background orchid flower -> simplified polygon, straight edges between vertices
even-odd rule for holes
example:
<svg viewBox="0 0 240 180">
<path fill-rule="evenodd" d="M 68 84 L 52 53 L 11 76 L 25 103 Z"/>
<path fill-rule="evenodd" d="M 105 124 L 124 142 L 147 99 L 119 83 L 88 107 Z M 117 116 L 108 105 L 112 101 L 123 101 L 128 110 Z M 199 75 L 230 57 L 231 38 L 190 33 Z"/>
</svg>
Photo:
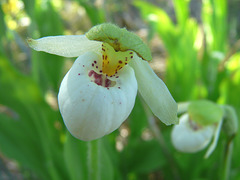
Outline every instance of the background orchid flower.
<svg viewBox="0 0 240 180">
<path fill-rule="evenodd" d="M 111 24 L 102 24 L 94 27 L 84 35 L 56 36 L 45 37 L 37 40 L 28 39 L 29 46 L 36 50 L 67 57 L 78 57 L 71 68 L 65 76 L 59 89 L 58 100 L 60 111 L 66 126 L 72 135 L 79 139 L 87 141 L 96 139 L 110 133 L 119 127 L 132 111 L 138 90 L 154 114 L 163 122 L 167 125 L 178 123 L 177 112 L 177 105 L 164 83 L 153 71 L 145 60 L 151 60 L 151 54 L 149 49 L 142 41 L 139 37 L 132 33 Z"/>
<path fill-rule="evenodd" d="M 178 125 L 174 125 L 171 135 L 171 139 L 173 144 L 176 149 L 182 152 L 190 153 L 194 153 L 202 150 L 208 146 L 212 139 L 213 139 L 212 143 L 209 147 L 205 155 L 205 158 L 209 157 L 216 147 L 220 133 L 222 125 L 223 119 L 223 111 L 221 107 L 209 101 L 205 100 L 200 100 L 198 101 L 194 101 L 188 104 L 187 107 L 188 108 L 187 112 L 182 115 L 179 120 L 180 121 Z M 186 104 L 183 105 L 186 106 Z"/>
</svg>

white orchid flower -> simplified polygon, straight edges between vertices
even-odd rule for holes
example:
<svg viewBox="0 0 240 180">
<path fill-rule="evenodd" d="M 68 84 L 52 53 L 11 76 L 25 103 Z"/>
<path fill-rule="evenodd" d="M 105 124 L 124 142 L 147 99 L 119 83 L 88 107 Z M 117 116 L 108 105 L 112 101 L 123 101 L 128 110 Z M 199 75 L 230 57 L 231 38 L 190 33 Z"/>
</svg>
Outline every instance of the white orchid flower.
<svg viewBox="0 0 240 180">
<path fill-rule="evenodd" d="M 162 80 L 158 78 L 144 59 L 151 57 L 149 50 L 145 44 L 134 34 L 111 24 L 103 24 L 93 27 L 90 31 L 84 35 L 52 36 L 34 40 L 29 38 L 28 43 L 34 50 L 41 51 L 66 57 L 78 57 L 71 68 L 65 76 L 61 84 L 58 96 L 58 100 L 60 111 L 66 126 L 72 135 L 81 140 L 87 141 L 96 139 L 108 134 L 117 129 L 130 114 L 134 106 L 136 95 L 138 90 L 155 115 L 163 122 L 168 125 L 173 124 L 178 122 L 177 115 L 177 105 Z"/>
<path fill-rule="evenodd" d="M 220 133 L 222 125 L 223 119 L 223 112 L 221 107 L 214 104 L 208 101 L 204 100 L 198 100 L 200 101 L 193 102 L 187 105 L 188 111 L 181 116 L 179 120 L 179 124 L 175 125 L 174 126 L 171 133 L 171 140 L 174 147 L 178 150 L 182 152 L 189 153 L 194 153 L 202 150 L 207 147 L 212 140 L 212 144 L 209 147 L 205 155 L 205 159 L 209 157 L 216 147 Z M 181 110 L 181 104 L 179 108 Z M 185 106 L 187 104 L 182 104 Z"/>
</svg>

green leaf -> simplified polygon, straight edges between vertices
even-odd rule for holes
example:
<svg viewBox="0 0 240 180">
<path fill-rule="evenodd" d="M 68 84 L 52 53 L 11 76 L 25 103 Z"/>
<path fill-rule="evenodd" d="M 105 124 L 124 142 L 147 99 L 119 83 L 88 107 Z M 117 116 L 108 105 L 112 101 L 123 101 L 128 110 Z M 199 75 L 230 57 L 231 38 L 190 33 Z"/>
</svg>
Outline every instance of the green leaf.
<svg viewBox="0 0 240 180">
<path fill-rule="evenodd" d="M 29 168 L 39 175 L 41 174 L 42 179 L 43 178 L 49 178 L 48 172 L 46 171 L 41 172 L 43 168 L 44 170 L 44 162 L 43 157 L 41 152 L 41 148 L 38 143 L 38 138 L 31 133 L 28 129 L 28 128 L 21 119 L 15 120 L 3 115 L 4 114 L 0 114 L 0 149 L 2 153 L 3 153 L 10 158 L 13 158 L 21 163 L 22 166 L 25 167 Z"/>
<path fill-rule="evenodd" d="M 225 75 L 225 71 L 218 71 L 218 67 L 222 60 L 223 60 L 227 50 L 229 25 L 231 25 L 227 19 L 228 8 L 228 4 L 226 0 L 203 0 L 202 14 L 202 18 L 203 22 L 204 32 L 206 36 L 206 47 L 202 63 L 203 80 L 207 87 L 208 93 L 208 98 L 214 101 L 218 99 L 220 95 L 219 88 Z"/>
<path fill-rule="evenodd" d="M 176 17 L 177 17 L 178 25 L 182 26 L 180 27 L 183 28 L 184 28 L 185 24 L 189 17 L 189 2 L 191 1 L 187 0 L 174 0 L 173 2 L 175 7 Z"/>
<path fill-rule="evenodd" d="M 2 43 L 3 38 L 7 37 L 6 36 L 6 26 L 4 20 L 4 14 L 2 10 L 2 5 L 0 2 L 0 28 L 1 26 L 0 31 L 0 52 L 3 51 L 3 41 Z"/>
<path fill-rule="evenodd" d="M 149 3 L 142 1 L 136 0 L 135 2 L 134 0 L 134 5 L 139 8 L 142 16 L 146 21 L 150 23 L 150 24 L 159 34 L 161 39 L 164 41 L 166 48 L 168 48 L 175 45 L 174 37 L 176 32 L 175 27 L 172 21 L 165 11 Z"/>
<path fill-rule="evenodd" d="M 145 113 L 145 111 L 140 98 L 138 95 L 136 98 L 134 107 L 130 115 L 129 119 L 130 133 L 130 138 L 135 139 L 140 139 L 143 132 L 143 131 L 148 125 L 147 121 L 147 117 Z"/>
<path fill-rule="evenodd" d="M 106 19 L 105 17 L 105 13 L 104 9 L 98 8 L 93 1 L 83 0 L 76 0 L 80 5 L 84 7 L 92 23 L 92 25 L 95 25 L 103 23 L 107 20 L 104 19 Z"/>
<path fill-rule="evenodd" d="M 4 124 L 0 127 L 0 131 L 5 132 L 4 126 L 6 126 L 8 133 L 12 133 L 12 140 L 10 140 L 13 144 L 10 146 L 21 146 L 17 143 L 22 143 L 22 152 L 31 159 L 40 163 L 41 167 L 32 162 L 28 164 L 28 168 L 32 170 L 41 177 L 43 173 L 40 172 L 45 170 L 48 175 L 47 179 L 51 178 L 56 179 L 60 175 L 56 172 L 58 168 L 62 169 L 61 176 L 65 178 L 65 170 L 58 165 L 57 162 L 61 161 L 61 155 L 54 160 L 54 156 L 59 155 L 61 151 L 59 137 L 60 130 L 58 130 L 53 126 L 59 118 L 59 114 L 51 110 L 49 106 L 45 102 L 36 83 L 30 78 L 23 75 L 14 69 L 10 62 L 0 55 L 0 103 L 14 111 L 18 114 L 20 121 L 2 122 Z M 23 141 L 27 141 L 34 142 L 34 144 L 24 146 Z M 22 159 L 18 159 L 21 164 L 25 164 L 23 157 Z M 7 134 L 2 136 L 5 137 L 5 141 L 9 141 Z M 22 136 L 17 134 L 18 133 L 18 129 L 21 130 Z M 30 147 L 36 148 L 37 152 L 31 149 Z M 18 151 L 18 148 L 13 148 L 14 151 Z M 14 156 L 18 154 L 10 154 Z"/>
<path fill-rule="evenodd" d="M 33 18 L 34 20 L 34 13 L 35 7 L 34 9 L 36 1 L 37 0 L 21 0 L 23 1 L 26 12 L 28 13 L 32 20 Z"/>
<path fill-rule="evenodd" d="M 175 44 L 170 46 L 167 50 L 169 55 L 167 63 L 166 82 L 169 89 L 176 101 L 186 101 L 190 99 L 194 99 L 196 95 L 195 93 L 196 83 L 198 79 L 199 75 L 199 70 L 198 53 L 198 49 L 194 46 L 197 39 L 199 30 L 196 21 L 192 20 L 193 19 L 188 19 L 183 30 L 179 30 L 174 40 Z M 200 89 L 199 86 L 196 88 Z M 188 75 L 191 74 L 191 76 Z"/>
<path fill-rule="evenodd" d="M 43 52 L 38 52 L 32 51 L 33 74 L 34 79 L 36 80 L 41 88 L 45 92 L 50 89 L 52 89 L 55 91 L 53 92 L 58 92 L 59 87 L 60 83 L 62 77 L 63 63 L 64 62 L 62 57 L 45 53 Z"/>
<path fill-rule="evenodd" d="M 149 22 L 152 29 L 155 29 L 156 32 L 162 40 L 167 52 L 167 62 L 166 83 L 171 93 L 176 101 L 186 101 L 195 97 L 199 92 L 199 88 L 196 89 L 196 82 L 198 78 L 199 74 L 198 52 L 198 48 L 196 47 L 196 43 L 199 38 L 200 34 L 199 28 L 197 22 L 193 19 L 188 18 L 188 8 L 187 6 L 189 2 L 185 1 L 175 0 L 175 4 L 179 22 L 175 26 L 165 11 L 157 7 L 146 2 L 140 1 L 135 1 L 135 5 L 141 9 L 141 13 L 146 21 Z"/>
<path fill-rule="evenodd" d="M 208 50 L 213 51 L 218 51 L 223 52 L 226 50 L 227 40 L 228 26 L 229 28 L 227 21 L 227 4 L 228 4 L 226 0 L 203 0 L 202 16 L 204 28 L 206 34 L 206 38 L 208 46 L 207 45 Z"/>
<path fill-rule="evenodd" d="M 152 141 L 137 141 L 134 143 L 129 144 L 124 150 L 121 155 L 122 156 L 121 161 L 121 167 L 123 171 L 127 174 L 134 172 L 140 174 L 149 173 L 154 171 L 165 165 L 166 161 L 161 150 L 161 148 L 158 142 L 154 140 L 150 140 Z"/>
</svg>

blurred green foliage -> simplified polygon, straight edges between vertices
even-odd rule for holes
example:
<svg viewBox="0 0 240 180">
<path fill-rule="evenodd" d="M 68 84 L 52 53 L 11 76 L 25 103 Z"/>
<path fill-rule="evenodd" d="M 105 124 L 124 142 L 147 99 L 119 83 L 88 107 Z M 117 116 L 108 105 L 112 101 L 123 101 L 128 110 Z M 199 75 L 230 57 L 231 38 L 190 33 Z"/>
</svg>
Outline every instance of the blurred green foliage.
<svg viewBox="0 0 240 180">
<path fill-rule="evenodd" d="M 239 95 L 240 89 L 240 55 L 238 51 L 240 44 L 236 39 L 234 45 L 229 42 L 231 23 L 234 19 L 228 19 L 228 0 L 206 0 L 202 1 L 201 23 L 190 15 L 190 1 L 184 0 L 173 0 L 175 20 L 163 9 L 146 1 L 135 1 L 130 4 L 124 1 L 117 2 L 113 1 L 111 5 L 97 5 L 96 1 L 78 0 L 74 1 L 42 0 L 5 0 L 0 2 L 0 124 L 0 151 L 7 157 L 17 162 L 25 179 L 69 179 L 74 180 L 89 179 L 88 168 L 88 143 L 80 141 L 72 137 L 66 130 L 56 105 L 56 97 L 59 85 L 68 65 L 72 60 L 40 52 L 31 51 L 26 45 L 25 38 L 30 37 L 34 38 L 73 33 L 68 26 L 72 25 L 63 18 L 77 7 L 86 14 L 87 22 L 81 31 L 84 31 L 94 25 L 114 19 L 114 13 L 118 14 L 118 4 L 127 9 L 126 5 L 138 10 L 149 31 L 150 43 L 155 34 L 159 36 L 167 53 L 165 81 L 173 96 L 177 102 L 194 100 L 203 98 L 211 100 L 219 104 L 226 104 L 234 107 L 239 117 L 240 107 Z M 146 108 L 140 97 L 137 97 L 135 106 L 129 118 L 119 130 L 99 140 L 99 179 L 109 180 L 116 179 L 142 180 L 149 179 L 221 179 L 222 157 L 226 141 L 226 135 L 222 133 L 218 147 L 209 159 L 203 159 L 204 152 L 193 154 L 186 154 L 180 153 L 173 149 L 170 140 L 171 127 L 167 127 L 150 120 L 153 118 Z M 240 140 L 237 136 L 234 141 L 234 147 L 230 179 L 240 179 L 239 158 Z M 19 24 L 30 22 L 25 27 Z M 21 58 L 23 54 L 23 62 L 15 60 Z M 75 17 L 69 15 L 73 22 Z M 72 4 L 71 10 L 66 10 Z M 158 128 L 157 134 L 154 128 Z M 28 171 L 32 174 L 23 173 Z M 116 18 L 115 23 L 119 23 Z"/>
</svg>

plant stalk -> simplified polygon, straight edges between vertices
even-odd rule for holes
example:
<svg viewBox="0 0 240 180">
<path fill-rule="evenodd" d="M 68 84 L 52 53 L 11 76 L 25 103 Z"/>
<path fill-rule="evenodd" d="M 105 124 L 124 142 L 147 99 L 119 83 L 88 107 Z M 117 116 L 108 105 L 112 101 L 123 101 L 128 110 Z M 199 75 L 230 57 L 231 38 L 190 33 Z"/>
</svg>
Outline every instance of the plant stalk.
<svg viewBox="0 0 240 180">
<path fill-rule="evenodd" d="M 231 161 L 232 157 L 233 147 L 233 142 L 231 138 L 227 143 L 226 146 L 224 154 L 223 164 L 222 179 L 223 180 L 229 180 L 230 178 Z"/>
<path fill-rule="evenodd" d="M 100 150 L 100 142 L 99 140 L 96 140 L 88 142 L 88 180 L 100 180 L 100 175 L 99 166 Z"/>
</svg>

